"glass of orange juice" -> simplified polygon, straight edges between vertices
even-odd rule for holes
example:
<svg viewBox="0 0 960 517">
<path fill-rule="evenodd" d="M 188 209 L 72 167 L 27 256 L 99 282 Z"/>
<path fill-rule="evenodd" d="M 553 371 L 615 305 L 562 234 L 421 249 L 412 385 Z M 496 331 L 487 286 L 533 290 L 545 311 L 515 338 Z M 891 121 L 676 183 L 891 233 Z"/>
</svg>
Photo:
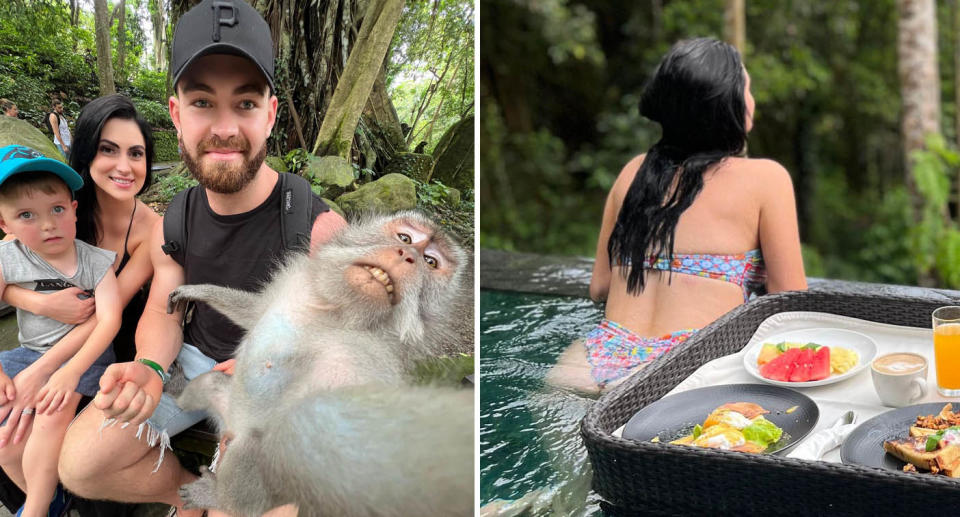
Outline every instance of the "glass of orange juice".
<svg viewBox="0 0 960 517">
<path fill-rule="evenodd" d="M 932 314 L 934 338 L 934 356 L 938 390 L 941 395 L 948 397 L 960 397 L 960 306 L 947 306 L 936 309 Z"/>
</svg>

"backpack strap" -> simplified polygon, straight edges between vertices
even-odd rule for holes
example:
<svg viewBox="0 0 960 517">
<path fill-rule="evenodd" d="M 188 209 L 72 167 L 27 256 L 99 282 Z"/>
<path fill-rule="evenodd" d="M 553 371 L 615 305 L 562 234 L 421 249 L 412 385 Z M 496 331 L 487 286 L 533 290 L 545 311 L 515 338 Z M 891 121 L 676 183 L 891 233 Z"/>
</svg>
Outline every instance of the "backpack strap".
<svg viewBox="0 0 960 517">
<path fill-rule="evenodd" d="M 311 232 L 313 223 L 311 219 L 313 193 L 308 181 L 297 175 L 279 172 L 280 190 L 281 239 L 283 248 L 287 250 L 305 251 L 309 249 Z M 187 234 L 186 220 L 187 208 L 192 200 L 195 190 L 200 187 L 194 186 L 179 192 L 174 196 L 163 217 L 164 244 L 161 249 L 179 264 L 184 266 L 185 249 Z"/>
<path fill-rule="evenodd" d="M 184 265 L 186 237 L 187 232 L 186 223 L 187 208 L 193 191 L 198 187 L 194 186 L 177 193 L 171 201 L 163 217 L 163 223 L 164 243 L 161 248 L 164 253 L 170 256 L 180 265 Z"/>
<path fill-rule="evenodd" d="M 314 221 L 310 217 L 312 213 L 312 201 L 313 193 L 309 182 L 301 176 L 288 173 L 279 173 L 279 177 L 281 194 L 280 198 L 281 220 L 281 236 L 284 250 L 306 251 L 309 249 L 311 232 Z"/>
</svg>

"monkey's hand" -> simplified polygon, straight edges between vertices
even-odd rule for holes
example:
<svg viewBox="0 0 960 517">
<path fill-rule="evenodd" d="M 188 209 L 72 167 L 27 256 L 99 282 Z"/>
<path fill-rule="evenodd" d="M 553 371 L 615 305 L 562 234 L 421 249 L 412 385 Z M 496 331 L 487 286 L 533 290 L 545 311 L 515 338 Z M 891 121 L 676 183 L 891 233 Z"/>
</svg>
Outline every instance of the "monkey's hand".
<svg viewBox="0 0 960 517">
<path fill-rule="evenodd" d="M 191 301 L 195 301 L 185 292 L 184 285 L 171 291 L 168 297 L 167 308 L 167 313 L 172 314 L 175 312 L 181 312 L 186 310 L 187 304 Z"/>
<path fill-rule="evenodd" d="M 215 475 L 211 473 L 207 467 L 201 465 L 200 469 L 201 477 L 195 481 L 179 488 L 179 494 L 184 503 L 184 509 L 202 508 L 207 509 L 214 509 L 218 508 L 216 494 L 216 479 Z"/>
</svg>

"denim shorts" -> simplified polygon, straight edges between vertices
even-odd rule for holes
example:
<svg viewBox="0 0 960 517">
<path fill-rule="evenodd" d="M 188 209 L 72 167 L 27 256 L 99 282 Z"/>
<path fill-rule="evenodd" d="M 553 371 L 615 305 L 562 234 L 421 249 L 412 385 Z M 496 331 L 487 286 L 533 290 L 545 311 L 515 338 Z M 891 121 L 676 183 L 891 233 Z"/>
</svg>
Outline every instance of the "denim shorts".
<svg viewBox="0 0 960 517">
<path fill-rule="evenodd" d="M 95 396 L 99 388 L 99 381 L 107 366 L 115 362 L 115 354 L 112 346 L 108 346 L 106 350 L 80 378 L 76 391 L 87 396 Z M 42 353 L 21 346 L 11 350 L 0 352 L 0 365 L 2 365 L 3 371 L 11 379 L 42 357 Z"/>
<path fill-rule="evenodd" d="M 203 411 L 185 411 L 178 406 L 174 397 L 164 393 L 152 416 L 146 421 L 151 429 L 165 434 L 169 436 L 174 436 L 206 418 L 208 414 Z M 182 367 L 185 377 L 189 380 L 210 371 L 217 362 L 204 354 L 197 347 L 184 343 L 176 360 Z"/>
</svg>

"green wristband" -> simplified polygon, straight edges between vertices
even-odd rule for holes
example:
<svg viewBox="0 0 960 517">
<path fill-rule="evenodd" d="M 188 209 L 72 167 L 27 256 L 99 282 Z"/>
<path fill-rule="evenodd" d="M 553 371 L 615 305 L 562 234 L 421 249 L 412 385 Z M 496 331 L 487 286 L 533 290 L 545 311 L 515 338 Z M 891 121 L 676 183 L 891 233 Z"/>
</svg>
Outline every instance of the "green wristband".
<svg viewBox="0 0 960 517">
<path fill-rule="evenodd" d="M 149 367 L 155 371 L 161 378 L 162 384 L 166 384 L 166 383 L 169 378 L 169 376 L 159 364 L 149 359 L 143 358 L 137 359 L 137 361 Z"/>
</svg>

